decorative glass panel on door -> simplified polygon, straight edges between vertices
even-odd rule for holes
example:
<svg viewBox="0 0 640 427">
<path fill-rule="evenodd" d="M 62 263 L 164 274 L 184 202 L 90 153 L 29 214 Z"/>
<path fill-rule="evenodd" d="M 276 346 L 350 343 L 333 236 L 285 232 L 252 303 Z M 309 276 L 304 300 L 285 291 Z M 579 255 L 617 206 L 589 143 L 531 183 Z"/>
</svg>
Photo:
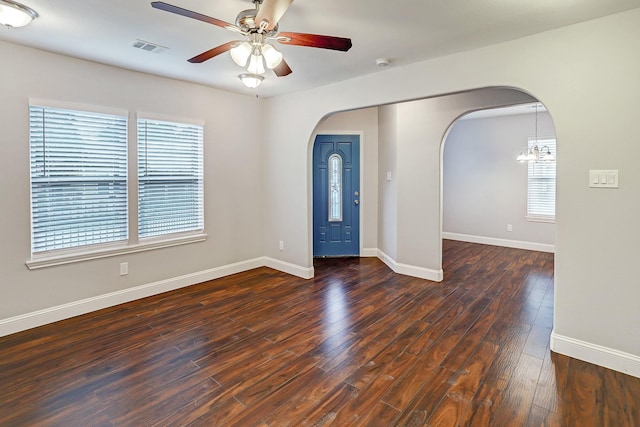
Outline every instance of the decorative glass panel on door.
<svg viewBox="0 0 640 427">
<path fill-rule="evenodd" d="M 329 221 L 333 222 L 338 221 L 342 221 L 342 159 L 337 153 L 330 156 L 328 163 L 329 167 Z"/>
</svg>

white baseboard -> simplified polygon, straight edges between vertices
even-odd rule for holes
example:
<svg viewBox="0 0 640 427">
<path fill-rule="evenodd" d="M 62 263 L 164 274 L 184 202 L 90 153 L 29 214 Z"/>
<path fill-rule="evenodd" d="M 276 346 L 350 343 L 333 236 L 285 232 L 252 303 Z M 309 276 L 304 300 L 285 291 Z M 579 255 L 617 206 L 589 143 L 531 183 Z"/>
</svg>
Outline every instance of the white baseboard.
<svg viewBox="0 0 640 427">
<path fill-rule="evenodd" d="M 568 337 L 559 335 L 552 331 L 550 343 L 552 351 L 587 362 L 591 363 L 636 377 L 640 379 L 640 356 L 635 355 Z"/>
<path fill-rule="evenodd" d="M 555 253 L 555 245 L 532 242 L 520 241 L 488 237 L 446 232 L 442 232 L 442 238 L 445 239 L 475 243 L 513 248 L 552 253 Z"/>
<path fill-rule="evenodd" d="M 392 271 L 396 272 L 397 267 L 396 262 L 395 260 L 388 255 L 382 251 L 378 249 L 377 251 L 377 255 L 379 259 L 387 265 Z"/>
<path fill-rule="evenodd" d="M 264 264 L 262 265 L 305 279 L 310 279 L 314 277 L 314 267 L 303 267 L 298 265 L 275 259 L 268 257 L 264 257 Z"/>
<path fill-rule="evenodd" d="M 206 270 L 134 287 L 41 310 L 0 320 L 0 337 L 84 314 L 124 303 L 211 280 L 265 266 L 290 274 L 305 278 L 313 278 L 313 268 L 305 268 L 266 257 L 261 257 Z"/>
<path fill-rule="evenodd" d="M 377 257 L 378 255 L 378 249 L 376 248 L 363 248 L 360 256 L 363 257 Z"/>
<path fill-rule="evenodd" d="M 383 262 L 396 273 L 424 279 L 439 282 L 443 281 L 443 269 L 437 270 L 429 269 L 422 267 L 399 263 L 382 251 L 378 249 L 377 251 L 379 259 Z"/>
</svg>

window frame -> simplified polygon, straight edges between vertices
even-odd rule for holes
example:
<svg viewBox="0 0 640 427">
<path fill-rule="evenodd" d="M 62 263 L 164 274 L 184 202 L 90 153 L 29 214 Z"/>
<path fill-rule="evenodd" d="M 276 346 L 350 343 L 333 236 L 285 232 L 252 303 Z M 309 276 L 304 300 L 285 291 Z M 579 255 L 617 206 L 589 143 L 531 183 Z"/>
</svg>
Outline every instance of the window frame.
<svg viewBox="0 0 640 427">
<path fill-rule="evenodd" d="M 151 242 L 160 241 L 176 237 L 203 234 L 205 225 L 204 222 L 205 214 L 204 191 L 204 122 L 186 119 L 174 118 L 146 113 L 138 113 L 136 117 L 136 142 L 135 146 L 136 152 L 136 185 L 137 195 L 136 218 L 136 235 L 140 242 Z M 140 144 L 140 130 L 138 127 L 141 121 L 157 122 L 181 126 L 196 127 L 200 128 L 200 138 L 199 140 L 197 166 L 199 175 L 198 180 L 200 203 L 198 208 L 200 227 L 189 230 L 184 230 L 156 235 L 140 236 L 141 219 L 140 208 L 141 195 L 140 194 L 140 160 L 139 156 Z"/>
<path fill-rule="evenodd" d="M 120 115 L 127 117 L 127 177 L 128 239 L 115 243 L 104 243 L 51 251 L 44 253 L 33 253 L 30 246 L 29 251 L 29 256 L 25 263 L 28 269 L 32 270 L 54 266 L 141 252 L 200 242 L 207 240 L 205 207 L 206 203 L 204 161 L 206 141 L 206 128 L 204 120 L 193 119 L 149 113 L 136 113 L 121 109 L 86 104 L 55 101 L 35 98 L 29 98 L 27 108 L 28 115 L 31 106 L 39 106 L 51 108 L 58 108 L 103 114 Z M 203 127 L 202 155 L 203 169 L 202 176 L 203 196 L 203 229 L 193 232 L 182 232 L 140 239 L 138 235 L 138 195 L 137 122 L 138 118 L 198 125 Z M 31 141 L 29 137 L 27 148 L 30 160 Z M 31 218 L 31 193 L 29 199 L 30 206 L 29 213 Z M 32 224 L 30 219 L 29 233 L 32 234 Z M 28 176 L 31 182 L 31 169 Z"/>
</svg>

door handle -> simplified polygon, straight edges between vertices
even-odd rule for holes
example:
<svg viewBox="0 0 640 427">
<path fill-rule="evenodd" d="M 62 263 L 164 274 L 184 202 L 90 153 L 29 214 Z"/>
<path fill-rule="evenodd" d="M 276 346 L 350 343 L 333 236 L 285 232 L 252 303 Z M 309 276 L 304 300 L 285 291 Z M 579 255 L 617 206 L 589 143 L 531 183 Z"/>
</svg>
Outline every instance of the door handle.
<svg viewBox="0 0 640 427">
<path fill-rule="evenodd" d="M 355 205 L 359 205 L 359 201 L 357 198 L 354 202 Z"/>
</svg>

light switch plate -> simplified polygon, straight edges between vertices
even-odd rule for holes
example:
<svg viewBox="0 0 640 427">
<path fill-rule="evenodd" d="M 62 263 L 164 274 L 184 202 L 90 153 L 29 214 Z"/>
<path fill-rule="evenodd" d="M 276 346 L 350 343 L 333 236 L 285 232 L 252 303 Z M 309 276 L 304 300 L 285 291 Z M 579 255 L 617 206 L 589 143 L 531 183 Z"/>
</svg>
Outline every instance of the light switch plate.
<svg viewBox="0 0 640 427">
<path fill-rule="evenodd" d="M 618 170 L 589 170 L 589 188 L 619 188 L 618 183 Z"/>
</svg>

